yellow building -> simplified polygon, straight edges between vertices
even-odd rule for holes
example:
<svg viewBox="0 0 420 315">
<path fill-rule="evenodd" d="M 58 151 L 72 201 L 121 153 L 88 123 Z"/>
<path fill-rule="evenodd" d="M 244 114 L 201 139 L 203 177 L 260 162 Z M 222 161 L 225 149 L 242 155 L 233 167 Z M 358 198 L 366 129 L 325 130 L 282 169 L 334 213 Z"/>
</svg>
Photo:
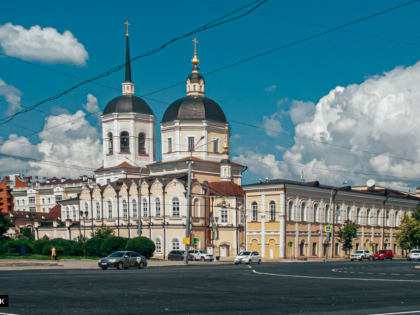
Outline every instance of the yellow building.
<svg viewBox="0 0 420 315">
<path fill-rule="evenodd" d="M 266 181 L 243 186 L 246 197 L 246 247 L 250 250 L 257 250 L 265 259 L 323 257 L 328 249 L 328 257 L 342 257 L 346 255 L 341 248 L 337 235 L 338 230 L 347 219 L 359 224 L 358 236 L 354 241 L 354 250 L 361 249 L 373 250 L 384 249 L 392 249 L 397 256 L 402 254 L 396 239 L 396 234 L 404 214 L 410 214 L 420 203 L 420 198 L 414 195 L 384 188 L 366 187 L 335 187 L 322 185 L 318 182 L 300 182 L 279 179 Z M 327 246 L 328 233 L 324 232 L 327 224 L 332 227 L 331 240 Z"/>
</svg>

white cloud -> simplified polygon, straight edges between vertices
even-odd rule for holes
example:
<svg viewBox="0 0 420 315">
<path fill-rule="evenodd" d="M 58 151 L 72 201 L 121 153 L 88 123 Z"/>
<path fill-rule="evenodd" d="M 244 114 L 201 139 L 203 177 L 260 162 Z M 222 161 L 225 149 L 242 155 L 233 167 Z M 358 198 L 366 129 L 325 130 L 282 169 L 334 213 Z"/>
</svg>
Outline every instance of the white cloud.
<svg viewBox="0 0 420 315">
<path fill-rule="evenodd" d="M 316 177 L 324 182 L 339 184 L 344 180 L 350 181 L 354 184 L 364 184 L 367 178 L 372 177 L 395 187 L 407 187 L 407 181 L 413 184 L 418 180 L 420 173 L 420 138 L 418 134 L 418 117 L 420 117 L 420 88 L 420 62 L 410 67 L 398 67 L 391 71 L 368 79 L 360 84 L 353 84 L 346 87 L 338 86 L 319 100 L 312 113 L 310 103 L 301 103 L 290 112 L 292 118 L 297 124 L 295 128 L 295 144 L 282 156 L 285 161 L 291 163 L 301 163 L 305 165 L 305 169 L 311 176 L 315 176 L 315 168 L 327 168 L 349 171 L 345 173 L 336 171 L 325 171 Z M 289 167 L 296 177 L 300 175 L 300 168 Z M 319 143 L 321 141 L 348 148 L 349 150 Z M 369 175 L 379 173 L 389 177 Z M 379 153 L 377 156 L 362 151 Z M 310 141 L 304 139 L 309 137 Z M 398 178 L 389 178 L 393 176 Z"/>
<path fill-rule="evenodd" d="M 233 137 L 231 138 L 236 139 L 240 139 L 241 138 L 240 134 L 235 134 L 231 136 Z"/>
<path fill-rule="evenodd" d="M 19 25 L 14 25 L 9 23 L 0 26 L 0 45 L 7 55 L 20 58 L 26 60 L 35 60 L 50 63 L 72 63 L 78 65 L 84 65 L 88 57 L 88 53 L 84 47 L 74 36 L 69 30 L 65 31 L 61 34 L 55 28 L 49 27 L 41 28 L 38 24 L 27 29 Z"/>
<path fill-rule="evenodd" d="M 21 91 L 13 86 L 6 84 L 0 77 L 0 96 L 1 96 L 5 97 L 6 101 L 8 104 L 7 115 L 11 115 L 21 109 Z"/>
<path fill-rule="evenodd" d="M 274 113 L 270 116 L 264 116 L 263 119 L 263 126 L 267 135 L 271 137 L 277 137 L 280 133 L 284 131 L 281 125 L 280 118 L 280 114 L 276 112 L 277 113 Z"/>
<path fill-rule="evenodd" d="M 84 108 L 90 113 L 97 114 L 100 110 L 98 104 L 98 99 L 93 95 L 89 93 L 87 96 L 87 103 L 83 105 L 83 109 Z"/>
<path fill-rule="evenodd" d="M 290 109 L 290 116 L 293 122 L 293 123 L 297 124 L 302 123 L 308 121 L 312 118 L 315 111 L 315 104 L 312 102 L 307 102 L 303 101 L 293 100 Z"/>
<path fill-rule="evenodd" d="M 276 89 L 276 85 L 273 84 L 273 85 L 265 87 L 264 90 L 266 92 L 274 92 Z"/>
<path fill-rule="evenodd" d="M 280 145 L 275 145 L 276 150 L 281 151 L 283 151 L 287 149 L 287 148 Z"/>
</svg>

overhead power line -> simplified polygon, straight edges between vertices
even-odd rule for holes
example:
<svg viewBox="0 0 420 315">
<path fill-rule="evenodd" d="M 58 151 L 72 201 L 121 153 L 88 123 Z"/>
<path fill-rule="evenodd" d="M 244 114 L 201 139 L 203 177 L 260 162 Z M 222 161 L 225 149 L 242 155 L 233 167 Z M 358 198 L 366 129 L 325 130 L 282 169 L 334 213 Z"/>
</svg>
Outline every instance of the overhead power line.
<svg viewBox="0 0 420 315">
<path fill-rule="evenodd" d="M 230 12 L 227 14 L 201 26 L 192 31 L 185 33 L 166 42 L 160 46 L 140 55 L 131 58 L 129 62 L 130 62 L 156 54 L 175 42 L 198 33 L 242 18 L 248 15 L 270 0 L 256 0 Z M 4 124 L 12 120 L 17 116 L 33 110 L 43 104 L 57 99 L 86 84 L 108 76 L 122 69 L 126 66 L 126 62 L 94 77 L 83 81 L 55 95 L 45 99 L 31 106 L 30 106 L 0 120 L 0 125 Z M 246 10 L 245 12 L 229 18 L 228 17 L 240 12 Z"/>
</svg>

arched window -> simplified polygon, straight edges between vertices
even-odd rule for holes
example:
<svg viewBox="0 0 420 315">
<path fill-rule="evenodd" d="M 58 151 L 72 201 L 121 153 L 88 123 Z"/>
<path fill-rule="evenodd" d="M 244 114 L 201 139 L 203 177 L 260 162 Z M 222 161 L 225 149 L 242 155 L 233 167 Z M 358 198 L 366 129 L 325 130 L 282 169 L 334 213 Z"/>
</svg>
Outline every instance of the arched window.
<svg viewBox="0 0 420 315">
<path fill-rule="evenodd" d="M 373 214 L 372 216 L 373 212 L 371 209 L 368 209 L 367 212 L 368 219 L 367 222 L 368 220 L 368 225 L 373 225 Z"/>
<path fill-rule="evenodd" d="M 301 221 L 305 221 L 307 219 L 306 216 L 306 204 L 304 201 L 301 205 Z"/>
<path fill-rule="evenodd" d="M 347 220 L 352 220 L 353 216 L 352 213 L 352 209 L 353 208 L 349 207 L 347 209 Z"/>
<path fill-rule="evenodd" d="M 100 204 L 97 200 L 96 205 L 96 218 L 98 221 L 101 217 L 101 213 Z"/>
<path fill-rule="evenodd" d="M 107 135 L 108 139 L 107 138 L 108 148 L 108 154 L 113 154 L 113 135 L 110 131 Z"/>
<path fill-rule="evenodd" d="M 172 216 L 175 217 L 179 217 L 180 215 L 180 203 L 178 198 L 176 197 L 175 196 L 172 200 Z"/>
<path fill-rule="evenodd" d="M 112 219 L 113 215 L 112 202 L 111 200 L 108 200 L 107 204 L 108 208 L 108 218 L 111 219 Z"/>
<path fill-rule="evenodd" d="M 357 224 L 360 224 L 358 225 L 362 224 L 361 209 L 359 208 L 357 208 L 357 213 L 356 211 L 357 215 L 357 219 L 356 217 Z"/>
<path fill-rule="evenodd" d="M 179 250 L 180 248 L 180 244 L 178 239 L 174 238 L 171 243 L 172 243 L 172 250 Z"/>
<path fill-rule="evenodd" d="M 70 211 L 69 207 L 66 207 L 66 219 L 68 219 L 69 221 L 70 217 Z"/>
<path fill-rule="evenodd" d="M 293 201 L 290 201 L 288 205 L 288 218 L 289 220 L 293 220 L 294 219 L 293 212 Z"/>
<path fill-rule="evenodd" d="M 319 222 L 319 215 L 318 204 L 315 204 L 314 207 L 314 222 Z"/>
<path fill-rule="evenodd" d="M 132 214 L 133 218 L 137 218 L 137 200 L 133 199 L 132 202 Z"/>
<path fill-rule="evenodd" d="M 258 221 L 258 206 L 256 202 L 253 202 L 252 205 L 252 221 Z"/>
<path fill-rule="evenodd" d="M 156 238 L 155 243 L 155 249 L 157 253 L 161 253 L 161 240 L 160 238 Z"/>
<path fill-rule="evenodd" d="M 391 225 L 391 218 L 390 211 L 386 211 L 386 225 L 389 226 Z"/>
<path fill-rule="evenodd" d="M 332 223 L 331 220 L 331 213 L 329 205 L 326 205 L 325 210 L 325 222 L 328 223 Z"/>
<path fill-rule="evenodd" d="M 220 211 L 221 223 L 228 223 L 228 212 L 226 208 L 227 207 L 222 207 Z"/>
<path fill-rule="evenodd" d="M 160 200 L 161 199 L 157 198 L 155 200 L 155 213 L 156 217 L 160 217 L 161 215 L 161 205 Z"/>
<path fill-rule="evenodd" d="M 129 133 L 126 131 L 122 131 L 120 134 L 120 152 L 125 153 L 129 153 Z"/>
<path fill-rule="evenodd" d="M 383 224 L 383 210 L 379 211 L 378 210 L 377 217 L 377 222 L 376 222 L 378 226 L 384 225 Z"/>
<path fill-rule="evenodd" d="M 143 217 L 147 217 L 148 215 L 148 203 L 146 198 L 144 198 L 142 203 L 143 211 Z"/>
<path fill-rule="evenodd" d="M 84 210 L 85 208 L 84 217 L 87 218 L 88 218 L 89 211 L 89 207 L 88 202 L 85 202 L 85 205 Z"/>
<path fill-rule="evenodd" d="M 192 213 L 193 217 L 198 217 L 196 218 L 200 217 L 200 203 L 198 198 L 195 198 L 193 201 L 193 203 L 192 208 L 193 206 Z"/>
<path fill-rule="evenodd" d="M 396 223 L 395 227 L 399 227 L 399 224 L 400 226 L 402 220 L 402 216 L 400 212 L 399 215 L 398 213 L 396 219 Z"/>
<path fill-rule="evenodd" d="M 128 205 L 126 200 L 125 199 L 122 201 L 123 211 L 123 218 L 127 218 L 128 216 Z"/>
<path fill-rule="evenodd" d="M 270 201 L 269 206 L 270 221 L 275 221 L 276 219 L 276 205 L 274 201 Z"/>
<path fill-rule="evenodd" d="M 146 154 L 145 147 L 145 135 L 142 131 L 140 134 L 139 132 L 138 139 L 138 153 L 141 154 Z"/>
<path fill-rule="evenodd" d="M 341 211 L 340 206 L 337 206 L 336 209 L 336 223 L 341 223 L 342 221 L 342 215 Z"/>
<path fill-rule="evenodd" d="M 73 206 L 72 208 L 73 212 L 72 210 L 73 214 L 73 221 L 76 221 L 77 219 L 77 212 L 75 207 Z"/>
</svg>

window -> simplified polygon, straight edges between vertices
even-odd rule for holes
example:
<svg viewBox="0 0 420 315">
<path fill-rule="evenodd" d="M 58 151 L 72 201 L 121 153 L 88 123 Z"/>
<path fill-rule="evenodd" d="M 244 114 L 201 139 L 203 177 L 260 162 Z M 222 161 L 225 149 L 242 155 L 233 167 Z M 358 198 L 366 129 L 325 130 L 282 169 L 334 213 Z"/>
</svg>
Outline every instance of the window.
<svg viewBox="0 0 420 315">
<path fill-rule="evenodd" d="M 188 137 L 188 151 L 194 151 L 195 147 L 194 149 L 194 137 Z"/>
<path fill-rule="evenodd" d="M 170 153 L 173 151 L 172 142 L 172 138 L 168 138 L 167 141 L 167 152 Z"/>
<path fill-rule="evenodd" d="M 73 215 L 73 221 L 76 221 L 77 219 L 77 212 L 75 207 L 73 205 L 72 209 Z"/>
<path fill-rule="evenodd" d="M 221 221 L 221 223 L 228 223 L 228 212 L 226 208 L 227 207 L 222 207 L 220 211 Z"/>
<path fill-rule="evenodd" d="M 213 140 L 213 152 L 215 153 L 219 153 L 219 138 L 218 140 L 217 138 Z"/>
<path fill-rule="evenodd" d="M 98 202 L 96 202 L 96 218 L 98 221 L 101 217 L 101 214 L 100 203 Z"/>
<path fill-rule="evenodd" d="M 369 208 L 367 212 L 368 216 L 368 225 L 373 225 L 373 211 L 370 209 Z"/>
<path fill-rule="evenodd" d="M 390 226 L 390 217 L 391 219 L 390 212 L 388 211 L 386 211 L 386 225 L 389 226 Z"/>
<path fill-rule="evenodd" d="M 341 211 L 340 206 L 337 206 L 336 209 L 336 223 L 341 223 Z"/>
<path fill-rule="evenodd" d="M 306 215 L 306 203 L 302 203 L 301 206 L 301 221 L 305 221 L 307 220 Z"/>
<path fill-rule="evenodd" d="M 42 202 L 43 205 L 45 203 L 45 199 L 43 197 Z"/>
<path fill-rule="evenodd" d="M 326 215 L 326 223 L 331 223 L 331 213 L 329 205 L 326 205 L 325 211 Z"/>
<path fill-rule="evenodd" d="M 17 200 L 17 205 L 19 205 L 19 200 Z"/>
<path fill-rule="evenodd" d="M 252 205 L 252 221 L 257 221 L 258 219 L 258 206 L 256 202 L 253 202 Z"/>
<path fill-rule="evenodd" d="M 36 212 L 36 207 L 30 207 L 29 210 L 31 212 Z"/>
<path fill-rule="evenodd" d="M 293 201 L 290 201 L 288 205 L 288 218 L 289 220 L 293 220 L 294 219 L 293 214 Z"/>
<path fill-rule="evenodd" d="M 383 219 L 382 221 L 383 214 L 383 210 L 379 212 L 378 210 L 377 217 L 377 225 L 380 226 L 383 224 Z"/>
<path fill-rule="evenodd" d="M 147 217 L 148 215 L 148 203 L 146 198 L 144 198 L 142 203 L 143 209 L 143 217 Z"/>
<path fill-rule="evenodd" d="M 69 221 L 70 217 L 70 211 L 69 207 L 66 207 L 66 219 L 68 219 Z"/>
<path fill-rule="evenodd" d="M 112 219 L 113 215 L 112 202 L 111 200 L 108 200 L 107 204 L 108 208 L 108 218 L 111 219 Z"/>
<path fill-rule="evenodd" d="M 312 248 L 312 256 L 316 256 L 317 254 L 317 243 L 313 243 Z"/>
<path fill-rule="evenodd" d="M 123 200 L 122 204 L 123 208 L 123 218 L 127 218 L 128 216 L 128 204 L 126 200 Z"/>
<path fill-rule="evenodd" d="M 35 197 L 29 197 L 29 203 L 35 203 Z"/>
<path fill-rule="evenodd" d="M 240 212 L 239 210 L 240 214 L 240 224 L 244 224 L 245 220 L 245 212 L 243 206 L 240 206 L 239 208 Z"/>
<path fill-rule="evenodd" d="M 120 134 L 120 152 L 125 153 L 129 153 L 129 135 L 127 131 L 122 131 Z"/>
<path fill-rule="evenodd" d="M 161 199 L 157 198 L 155 200 L 155 213 L 156 217 L 160 217 L 161 215 L 161 207 L 160 200 Z"/>
<path fill-rule="evenodd" d="M 357 208 L 357 213 L 356 211 L 357 215 L 357 219 L 356 217 L 357 224 L 362 224 L 361 211 L 361 209 L 359 208 Z"/>
<path fill-rule="evenodd" d="M 172 243 L 172 250 L 179 250 L 180 248 L 180 244 L 178 239 L 173 239 L 171 243 Z"/>
<path fill-rule="evenodd" d="M 48 204 L 50 204 L 50 198 L 48 198 Z"/>
<path fill-rule="evenodd" d="M 155 241 L 155 249 L 157 253 L 161 253 L 161 242 L 160 238 L 157 238 Z"/>
<path fill-rule="evenodd" d="M 108 146 L 108 154 L 113 154 L 113 136 L 111 132 L 110 131 L 107 135 L 108 139 L 107 138 Z"/>
<path fill-rule="evenodd" d="M 87 217 L 88 217 L 88 211 L 89 207 L 87 202 L 85 202 L 85 211 L 84 216 Z"/>
<path fill-rule="evenodd" d="M 270 221 L 275 221 L 276 219 L 276 205 L 274 201 L 270 201 L 269 206 L 269 215 Z"/>
<path fill-rule="evenodd" d="M 347 220 L 351 220 L 352 222 L 353 218 L 353 211 L 351 207 L 348 207 L 347 210 Z"/>
<path fill-rule="evenodd" d="M 175 196 L 172 200 L 172 216 L 175 217 L 179 217 L 180 215 L 180 206 L 179 199 L 176 197 Z"/>
<path fill-rule="evenodd" d="M 132 200 L 132 206 L 133 218 L 137 218 L 137 200 Z"/>
<path fill-rule="evenodd" d="M 138 138 L 138 153 L 141 154 L 146 154 L 145 145 L 145 134 L 143 133 L 139 133 Z"/>
<path fill-rule="evenodd" d="M 55 196 L 56 203 L 57 202 L 58 202 L 62 200 L 62 196 L 60 195 L 59 195 Z"/>
<path fill-rule="evenodd" d="M 319 215 L 318 204 L 315 204 L 314 207 L 314 222 L 319 222 L 320 220 Z"/>
</svg>

